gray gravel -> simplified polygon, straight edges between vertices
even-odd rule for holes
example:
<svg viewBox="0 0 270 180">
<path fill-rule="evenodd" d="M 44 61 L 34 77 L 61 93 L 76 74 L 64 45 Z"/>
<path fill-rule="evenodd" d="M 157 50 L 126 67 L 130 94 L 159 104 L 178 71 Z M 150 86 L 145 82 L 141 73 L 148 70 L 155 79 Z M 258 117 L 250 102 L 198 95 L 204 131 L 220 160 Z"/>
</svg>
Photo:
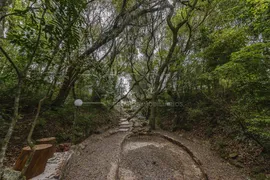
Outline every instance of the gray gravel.
<svg viewBox="0 0 270 180">
<path fill-rule="evenodd" d="M 209 142 L 205 141 L 201 141 L 191 137 L 189 137 L 190 139 L 185 138 L 183 133 L 179 135 L 165 131 L 156 131 L 159 133 L 167 136 L 174 139 L 179 142 L 185 146 L 193 153 L 195 157 L 199 159 L 202 164 L 201 166 L 202 168 L 208 176 L 209 180 L 248 180 L 250 179 L 245 173 L 242 169 L 236 167 L 223 160 L 218 154 L 210 149 L 210 145 Z"/>
<path fill-rule="evenodd" d="M 187 153 L 177 146 L 167 141 L 162 138 L 153 136 L 140 136 L 130 138 L 125 144 L 123 149 L 124 149 L 120 164 L 119 173 L 119 179 L 122 180 L 164 180 L 168 179 L 173 180 L 177 180 L 188 179 L 197 180 L 201 179 L 202 175 L 200 170 L 193 161 Z"/>
<path fill-rule="evenodd" d="M 115 131 L 109 131 L 103 134 L 92 136 L 79 145 L 67 171 L 65 180 L 112 180 L 116 179 L 125 180 L 183 180 L 181 179 L 192 180 L 202 179 L 202 173 L 201 169 L 206 172 L 210 180 L 243 180 L 247 179 L 241 170 L 223 161 L 218 155 L 211 151 L 209 146 L 203 142 L 187 139 L 175 134 L 162 131 L 157 132 L 174 139 L 180 142 L 192 152 L 201 163 L 200 168 L 198 166 L 188 153 L 180 147 L 160 137 L 154 136 L 139 136 L 127 138 L 127 135 L 131 134 L 131 132 L 120 132 L 116 129 Z"/>
<path fill-rule="evenodd" d="M 125 138 L 128 133 L 123 132 L 121 133 L 106 132 L 105 134 L 99 135 L 94 135 L 89 138 L 83 142 L 81 146 L 84 147 L 78 149 L 70 162 L 70 166 L 66 172 L 65 180 L 98 180 L 115 179 L 117 167 L 120 155 L 121 148 L 121 144 Z"/>
</svg>

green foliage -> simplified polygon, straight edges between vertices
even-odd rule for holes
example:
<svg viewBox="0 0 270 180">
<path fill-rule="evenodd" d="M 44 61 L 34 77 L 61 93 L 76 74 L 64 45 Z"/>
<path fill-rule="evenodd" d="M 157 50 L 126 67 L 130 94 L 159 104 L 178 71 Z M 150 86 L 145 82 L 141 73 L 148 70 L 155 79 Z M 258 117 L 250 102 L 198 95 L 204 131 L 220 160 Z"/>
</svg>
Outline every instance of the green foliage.
<svg viewBox="0 0 270 180">
<path fill-rule="evenodd" d="M 80 138 L 84 137 L 88 137 L 92 132 L 93 134 L 93 132 L 96 127 L 95 123 L 93 121 L 93 115 L 80 114 L 77 118 L 76 121 L 75 133 L 76 131 L 77 133 L 76 135 Z"/>
<path fill-rule="evenodd" d="M 120 0 L 112 0 L 112 2 L 114 5 L 117 11 L 120 12 L 121 9 L 122 11 L 123 3 L 124 1 Z M 126 10 L 132 7 L 137 2 L 134 0 L 129 0 L 125 1 L 126 2 L 124 10 Z"/>
<path fill-rule="evenodd" d="M 185 110 L 175 109 L 172 118 L 177 114 L 178 120 L 172 126 L 184 128 L 188 125 L 192 127 L 199 127 L 195 131 L 203 132 L 212 140 L 222 157 L 227 158 L 230 153 L 231 143 L 239 144 L 243 143 L 245 147 L 250 147 L 259 152 L 263 149 L 268 153 L 270 149 L 269 107 L 270 99 L 270 81 L 269 26 L 269 1 L 265 0 L 217 0 L 213 2 L 213 8 L 210 15 L 202 26 L 194 30 L 190 52 L 183 60 L 178 61 L 179 64 L 170 69 L 171 72 L 176 71 L 174 79 L 169 84 L 167 88 L 170 89 L 170 95 L 175 102 L 183 102 Z M 253 158 L 259 161 L 261 168 L 264 161 L 269 164 L 269 158 L 263 154 L 257 155 L 265 160 L 258 160 L 258 156 Z M 260 173 L 269 172 L 269 168 L 265 168 Z M 168 99 L 164 92 L 160 97 Z M 179 11 L 177 15 L 181 20 L 181 12 Z M 184 38 L 184 32 L 181 32 L 181 38 Z M 253 165 L 257 166 L 254 159 Z M 261 173 L 261 177 L 267 177 Z"/>
<path fill-rule="evenodd" d="M 47 122 L 45 118 L 39 118 L 37 124 L 37 126 L 41 126 L 39 127 L 44 128 Z"/>
<path fill-rule="evenodd" d="M 188 119 L 194 122 L 198 121 L 202 119 L 204 115 L 204 112 L 200 109 L 188 108 L 187 111 L 188 115 Z"/>
<path fill-rule="evenodd" d="M 203 57 L 208 60 L 206 65 L 207 67 L 210 71 L 217 67 L 218 65 L 222 65 L 228 62 L 232 53 L 237 51 L 242 47 L 244 46 L 247 39 L 245 32 L 241 29 L 237 29 L 236 28 L 232 29 L 226 29 L 218 31 L 216 31 L 209 36 L 211 42 L 209 46 L 207 47 L 203 53 Z"/>
<path fill-rule="evenodd" d="M 56 136 L 57 141 L 60 142 L 66 142 L 71 141 L 72 137 L 72 134 L 67 132 L 60 132 L 62 133 L 57 133 Z"/>
<path fill-rule="evenodd" d="M 74 111 L 74 107 L 70 106 L 66 106 L 65 108 L 60 108 L 54 109 L 50 111 L 46 111 L 42 116 L 44 118 L 48 121 L 56 121 L 57 123 L 71 125 L 73 123 L 74 115 L 73 117 Z"/>
<path fill-rule="evenodd" d="M 256 43 L 249 46 L 243 47 L 239 52 L 232 53 L 231 57 L 231 61 L 219 67 L 215 70 L 218 76 L 223 79 L 230 83 L 230 88 L 238 94 L 241 102 L 250 104 L 250 106 L 257 106 L 260 110 L 264 109 L 265 105 L 269 102 L 270 97 L 269 80 L 269 69 L 268 71 L 269 63 L 269 53 L 267 49 L 270 43 Z"/>
<path fill-rule="evenodd" d="M 184 107 L 167 108 L 168 112 L 158 112 L 162 116 L 169 112 L 176 114 L 175 118 L 170 119 L 172 126 L 180 127 L 186 130 L 192 130 L 194 125 L 207 122 L 209 126 L 204 131 L 210 137 L 214 137 L 215 128 L 220 128 L 226 136 L 242 142 L 251 137 L 268 149 L 270 137 L 269 131 L 270 117 L 270 58 L 269 49 L 270 25 L 269 0 L 226 0 L 200 1 L 190 0 L 188 5 L 182 5 L 186 2 L 175 1 L 175 9 L 168 8 L 163 1 L 158 2 L 154 1 L 117 0 L 107 1 L 66 0 L 24 1 L 15 0 L 5 8 L 5 12 L 0 11 L 0 17 L 7 15 L 0 23 L 0 45 L 2 49 L 0 53 L 0 109 L 5 119 L 4 123 L 10 121 L 13 110 L 12 106 L 17 86 L 18 79 L 23 79 L 22 92 L 20 99 L 20 114 L 33 114 L 38 101 L 45 96 L 49 98 L 45 101 L 38 127 L 38 132 L 43 131 L 53 126 L 57 127 L 57 138 L 61 141 L 70 141 L 75 134 L 77 142 L 92 133 L 101 125 L 108 125 L 111 121 L 108 110 L 101 105 L 96 108 L 92 106 L 80 108 L 74 128 L 74 106 L 67 103 L 73 103 L 74 99 L 80 98 L 84 101 L 104 102 L 110 104 L 115 101 L 124 94 L 125 87 L 118 82 L 121 76 L 128 77 L 129 87 L 133 86 L 131 97 L 141 102 L 148 102 L 157 98 L 157 102 L 168 102 L 172 101 L 184 103 Z M 186 22 L 176 33 L 168 27 L 169 19 L 165 16 L 171 11 L 173 26 Z M 64 108 L 50 106 L 58 98 L 63 98 Z M 224 143 L 218 140 L 217 144 L 222 153 L 226 155 Z M 158 118 L 157 123 L 165 129 L 166 123 L 162 118 Z M 192 11 L 190 6 L 193 2 L 198 2 Z M 149 116 L 149 108 L 144 107 L 145 114 Z M 132 17 L 130 22 L 125 21 Z"/>
<path fill-rule="evenodd" d="M 99 127 L 112 123 L 112 119 L 114 116 L 111 111 L 101 107 L 82 106 L 81 108 L 76 110 L 73 105 L 68 105 L 62 108 L 56 108 L 52 110 L 44 112 L 39 120 L 39 124 L 37 127 L 37 131 L 42 131 L 47 128 L 49 128 L 53 125 L 55 129 L 54 133 L 57 138 L 58 142 L 69 142 L 73 140 L 76 142 L 79 142 L 95 132 Z M 75 112 L 76 114 L 76 120 L 75 117 Z M 110 118 L 109 116 L 110 113 Z"/>
<path fill-rule="evenodd" d="M 254 175 L 254 179 L 257 180 L 270 180 L 270 177 L 266 177 L 268 176 L 263 173 L 259 173 L 256 175 Z M 255 171 L 256 171 L 256 170 L 255 169 Z"/>
<path fill-rule="evenodd" d="M 253 118 L 249 119 L 246 120 L 248 131 L 252 134 L 260 139 L 264 145 L 264 148 L 265 146 L 266 150 L 270 150 L 270 116 L 262 116 L 258 115 Z"/>
</svg>

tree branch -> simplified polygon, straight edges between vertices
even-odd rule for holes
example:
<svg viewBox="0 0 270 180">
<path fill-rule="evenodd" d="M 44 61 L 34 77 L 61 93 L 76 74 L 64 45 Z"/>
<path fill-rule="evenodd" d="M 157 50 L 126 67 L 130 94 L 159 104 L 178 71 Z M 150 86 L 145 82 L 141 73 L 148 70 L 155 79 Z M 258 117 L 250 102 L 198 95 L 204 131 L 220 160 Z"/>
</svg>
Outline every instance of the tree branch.
<svg viewBox="0 0 270 180">
<path fill-rule="evenodd" d="M 10 57 L 4 49 L 0 46 L 0 50 L 4 55 L 6 58 L 10 63 L 15 70 L 18 77 L 19 78 L 21 78 L 21 73 L 19 69 Z"/>
</svg>

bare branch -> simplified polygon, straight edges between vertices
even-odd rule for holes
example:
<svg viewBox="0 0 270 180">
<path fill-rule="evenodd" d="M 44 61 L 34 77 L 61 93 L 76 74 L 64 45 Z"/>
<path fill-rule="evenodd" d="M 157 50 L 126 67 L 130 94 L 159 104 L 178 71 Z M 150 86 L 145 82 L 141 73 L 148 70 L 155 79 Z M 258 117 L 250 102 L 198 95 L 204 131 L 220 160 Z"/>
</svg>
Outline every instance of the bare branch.
<svg viewBox="0 0 270 180">
<path fill-rule="evenodd" d="M 5 50 L 0 46 L 0 49 L 2 53 L 3 53 L 6 58 L 10 63 L 15 70 L 18 77 L 20 78 L 21 77 L 21 73 L 19 69 L 13 61 Z"/>
</svg>

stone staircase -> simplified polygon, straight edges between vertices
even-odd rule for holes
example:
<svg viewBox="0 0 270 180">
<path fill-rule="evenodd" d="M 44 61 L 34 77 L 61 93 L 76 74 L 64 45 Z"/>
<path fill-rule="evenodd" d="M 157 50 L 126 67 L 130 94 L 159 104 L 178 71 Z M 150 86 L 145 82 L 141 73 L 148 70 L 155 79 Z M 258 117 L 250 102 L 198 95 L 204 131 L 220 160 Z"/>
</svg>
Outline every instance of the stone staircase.
<svg viewBox="0 0 270 180">
<path fill-rule="evenodd" d="M 118 131 L 121 132 L 125 132 L 133 130 L 132 129 L 132 123 L 127 120 L 126 118 L 121 118 L 119 122 L 119 127 Z"/>
</svg>

